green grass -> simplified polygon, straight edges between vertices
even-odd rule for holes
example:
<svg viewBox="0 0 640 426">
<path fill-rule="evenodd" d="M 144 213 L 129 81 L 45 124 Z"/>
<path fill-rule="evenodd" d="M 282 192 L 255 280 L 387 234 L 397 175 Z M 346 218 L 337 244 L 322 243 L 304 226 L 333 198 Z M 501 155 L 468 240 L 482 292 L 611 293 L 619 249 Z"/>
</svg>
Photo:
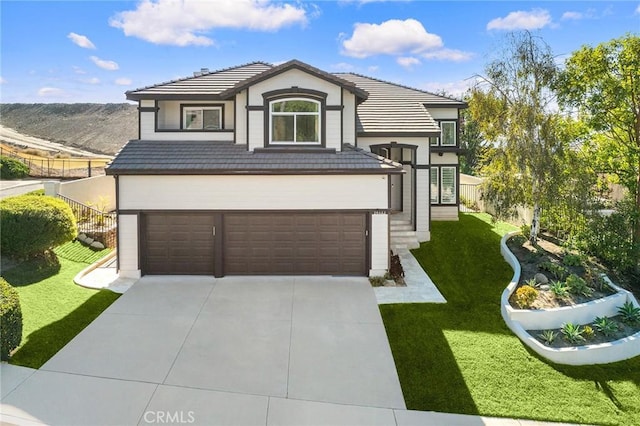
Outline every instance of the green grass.
<svg viewBox="0 0 640 426">
<path fill-rule="evenodd" d="M 528 349 L 506 326 L 500 314 L 500 295 L 514 274 L 500 255 L 499 240 L 504 233 L 515 228 L 502 223 L 493 224 L 487 214 L 461 214 L 459 222 L 438 222 L 433 224 L 431 242 L 425 243 L 413 253 L 447 300 L 447 304 L 411 304 L 381 305 L 381 311 L 395 360 L 408 409 L 593 424 L 640 425 L 640 358 L 606 365 L 574 367 L 552 364 Z"/>
<path fill-rule="evenodd" d="M 73 283 L 74 276 L 89 264 L 106 255 L 110 250 L 95 251 L 83 246 L 78 242 L 71 242 L 54 249 L 55 255 L 45 259 L 27 261 L 3 273 L 3 277 L 16 288 L 19 294 L 23 316 L 23 338 L 20 346 L 10 359 L 12 364 L 35 368 L 39 368 L 100 314 L 105 309 L 120 296 L 108 290 L 99 291 L 83 288 Z"/>
</svg>

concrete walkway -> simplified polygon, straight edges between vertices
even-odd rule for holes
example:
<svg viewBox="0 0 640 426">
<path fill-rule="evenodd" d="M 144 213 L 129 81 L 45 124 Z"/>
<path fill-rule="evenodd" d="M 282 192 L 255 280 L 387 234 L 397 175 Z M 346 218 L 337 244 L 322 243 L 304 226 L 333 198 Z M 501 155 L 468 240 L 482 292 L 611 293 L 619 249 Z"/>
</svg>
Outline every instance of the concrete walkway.
<svg viewBox="0 0 640 426">
<path fill-rule="evenodd" d="M 374 290 L 379 304 L 404 303 L 446 303 L 446 301 L 436 286 L 409 250 L 404 249 L 396 249 L 405 273 L 405 279 L 406 287 L 376 287 Z"/>
</svg>

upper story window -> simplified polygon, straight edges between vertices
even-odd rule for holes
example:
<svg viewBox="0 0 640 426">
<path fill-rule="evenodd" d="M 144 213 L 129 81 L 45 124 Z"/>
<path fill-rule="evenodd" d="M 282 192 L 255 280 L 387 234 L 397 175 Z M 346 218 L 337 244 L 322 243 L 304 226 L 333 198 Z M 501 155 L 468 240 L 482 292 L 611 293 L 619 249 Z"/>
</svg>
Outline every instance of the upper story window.
<svg viewBox="0 0 640 426">
<path fill-rule="evenodd" d="M 321 111 L 320 102 L 314 100 L 298 98 L 288 98 L 271 101 L 269 105 L 270 117 L 270 144 L 320 144 L 321 140 L 320 130 L 321 128 Z"/>
<path fill-rule="evenodd" d="M 187 107 L 183 107 L 183 129 L 188 130 L 218 130 L 222 129 L 222 106 L 189 106 Z"/>
<path fill-rule="evenodd" d="M 431 146 L 457 146 L 457 136 L 456 121 L 441 121 L 440 123 L 441 133 L 440 137 L 430 137 L 429 140 Z"/>
</svg>

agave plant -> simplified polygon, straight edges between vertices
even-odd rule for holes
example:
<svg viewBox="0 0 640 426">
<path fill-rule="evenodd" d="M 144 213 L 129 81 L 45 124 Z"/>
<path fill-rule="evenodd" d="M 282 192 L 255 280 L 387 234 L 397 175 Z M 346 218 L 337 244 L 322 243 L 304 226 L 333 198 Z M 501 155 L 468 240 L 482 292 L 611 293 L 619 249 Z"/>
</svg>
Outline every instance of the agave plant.
<svg viewBox="0 0 640 426">
<path fill-rule="evenodd" d="M 544 330 L 543 332 L 539 334 L 539 336 L 543 341 L 546 345 L 551 345 L 555 340 L 558 334 L 552 330 Z"/>
<path fill-rule="evenodd" d="M 606 336 L 610 336 L 614 334 L 614 333 L 618 331 L 618 327 L 616 323 L 608 317 L 596 317 L 592 325 L 594 329 Z"/>
<path fill-rule="evenodd" d="M 620 307 L 618 307 L 618 313 L 621 317 L 623 322 L 628 323 L 633 323 L 640 322 L 640 307 L 636 307 L 632 302 L 627 301 Z"/>
<path fill-rule="evenodd" d="M 553 294 L 554 296 L 558 298 L 562 298 L 567 296 L 569 292 L 569 290 L 567 286 L 564 282 L 560 281 L 554 281 L 549 285 L 549 289 Z"/>
<path fill-rule="evenodd" d="M 564 323 L 561 329 L 561 333 L 564 335 L 564 339 L 573 344 L 576 344 L 585 340 L 586 339 L 582 336 L 583 330 L 580 326 L 572 323 Z"/>
</svg>

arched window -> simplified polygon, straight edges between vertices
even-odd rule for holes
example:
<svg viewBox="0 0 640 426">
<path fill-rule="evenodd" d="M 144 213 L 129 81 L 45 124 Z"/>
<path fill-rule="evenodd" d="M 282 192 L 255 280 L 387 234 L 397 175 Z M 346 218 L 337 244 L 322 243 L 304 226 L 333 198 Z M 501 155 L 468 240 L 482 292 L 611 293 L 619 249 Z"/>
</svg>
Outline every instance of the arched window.
<svg viewBox="0 0 640 426">
<path fill-rule="evenodd" d="M 270 144 L 321 144 L 321 105 L 319 101 L 303 98 L 287 98 L 274 100 L 269 103 L 270 121 Z"/>
</svg>

